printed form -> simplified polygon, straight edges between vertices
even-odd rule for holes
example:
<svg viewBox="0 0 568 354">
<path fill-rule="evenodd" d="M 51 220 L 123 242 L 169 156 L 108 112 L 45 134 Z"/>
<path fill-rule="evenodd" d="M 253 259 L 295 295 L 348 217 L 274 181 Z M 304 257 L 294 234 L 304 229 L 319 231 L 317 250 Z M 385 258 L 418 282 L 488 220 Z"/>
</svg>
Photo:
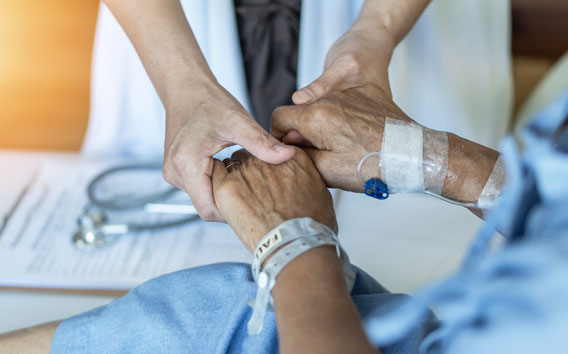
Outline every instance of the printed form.
<svg viewBox="0 0 568 354">
<path fill-rule="evenodd" d="M 160 230 L 135 233 L 121 236 L 114 242 L 102 248 L 88 251 L 77 249 L 72 242 L 72 237 L 77 229 L 76 221 L 87 205 L 87 186 L 91 179 L 107 167 L 109 163 L 67 161 L 61 162 L 45 162 L 36 174 L 7 222 L 0 231 L 0 286 L 11 287 L 82 289 L 127 290 L 151 278 L 174 271 L 219 262 L 250 262 L 250 256 L 228 225 L 216 223 L 206 223 L 198 219 L 181 226 Z M 146 214 L 139 216 L 146 220 L 150 217 Z"/>
</svg>

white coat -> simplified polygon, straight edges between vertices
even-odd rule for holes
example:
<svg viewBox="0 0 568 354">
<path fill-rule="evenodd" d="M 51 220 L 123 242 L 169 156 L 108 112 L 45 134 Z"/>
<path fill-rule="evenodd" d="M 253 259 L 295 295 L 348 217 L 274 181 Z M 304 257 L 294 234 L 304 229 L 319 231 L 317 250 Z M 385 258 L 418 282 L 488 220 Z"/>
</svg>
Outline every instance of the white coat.
<svg viewBox="0 0 568 354">
<path fill-rule="evenodd" d="M 390 76 L 394 99 L 404 111 L 420 123 L 431 128 L 450 131 L 483 144 L 494 147 L 508 127 L 512 99 L 511 70 L 509 49 L 510 35 L 509 2 L 505 0 L 437 0 L 432 2 L 413 29 L 396 50 L 390 68 Z M 165 111 L 132 45 L 118 23 L 105 5 L 101 4 L 93 56 L 91 106 L 89 125 L 82 152 L 88 155 L 123 155 L 158 159 L 162 157 L 165 127 Z M 218 81 L 248 109 L 249 105 L 233 4 L 233 0 L 181 0 L 184 10 L 202 51 Z M 298 87 L 302 87 L 321 75 L 328 49 L 350 26 L 357 16 L 363 0 L 303 0 L 301 11 L 298 72 Z"/>
</svg>

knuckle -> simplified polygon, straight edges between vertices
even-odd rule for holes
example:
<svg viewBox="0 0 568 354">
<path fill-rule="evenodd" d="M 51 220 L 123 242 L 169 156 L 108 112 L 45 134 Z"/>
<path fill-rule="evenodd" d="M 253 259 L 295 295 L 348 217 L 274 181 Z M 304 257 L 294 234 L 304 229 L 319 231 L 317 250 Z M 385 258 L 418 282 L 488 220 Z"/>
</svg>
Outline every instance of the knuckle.
<svg viewBox="0 0 568 354">
<path fill-rule="evenodd" d="M 341 60 L 342 71 L 349 74 L 356 74 L 360 72 L 361 68 L 361 61 L 357 54 L 353 53 L 347 53 L 349 54 L 345 54 Z"/>
<path fill-rule="evenodd" d="M 271 120 L 271 124 L 270 129 L 272 133 L 282 134 L 290 125 L 294 125 L 296 118 L 294 110 L 287 106 L 280 106 L 276 107 L 272 113 Z"/>
<path fill-rule="evenodd" d="M 200 211 L 199 214 L 201 219 L 205 221 L 211 222 L 216 220 L 216 213 L 210 210 L 206 210 L 208 211 Z"/>
<path fill-rule="evenodd" d="M 182 151 L 178 144 L 171 147 L 171 148 L 168 155 L 168 159 L 171 166 L 175 169 L 179 171 L 179 170 L 183 170 L 186 165 L 187 161 L 187 156 Z"/>
<path fill-rule="evenodd" d="M 272 120 L 277 120 L 286 114 L 286 111 L 289 109 L 285 106 L 279 106 L 275 108 L 272 113 Z"/>
<path fill-rule="evenodd" d="M 316 122 L 326 119 L 324 118 L 330 116 L 333 110 L 333 103 L 328 99 L 321 99 L 311 104 L 310 105 L 310 116 L 311 120 Z"/>
<path fill-rule="evenodd" d="M 233 180 L 226 180 L 219 188 L 219 194 L 222 196 L 229 196 L 233 194 L 233 192 L 237 191 L 239 186 L 238 185 L 237 181 Z"/>
<path fill-rule="evenodd" d="M 175 177 L 174 176 L 171 172 L 169 168 L 166 167 L 166 164 L 164 164 L 162 168 L 162 176 L 165 181 L 171 184 L 174 184 Z"/>
<path fill-rule="evenodd" d="M 239 183 L 237 181 L 229 179 L 224 181 L 217 189 L 215 192 L 215 198 L 217 203 L 220 204 L 230 203 L 230 199 L 234 197 L 238 193 L 240 189 Z"/>
</svg>

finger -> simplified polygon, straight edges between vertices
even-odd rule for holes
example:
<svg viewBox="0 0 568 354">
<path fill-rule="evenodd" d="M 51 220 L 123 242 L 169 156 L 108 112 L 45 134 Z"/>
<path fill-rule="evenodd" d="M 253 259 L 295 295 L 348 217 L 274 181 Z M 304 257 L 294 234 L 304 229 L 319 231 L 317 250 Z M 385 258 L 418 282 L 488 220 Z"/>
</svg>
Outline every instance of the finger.
<svg viewBox="0 0 568 354">
<path fill-rule="evenodd" d="M 241 165 L 241 161 L 232 158 L 228 158 L 223 160 L 224 165 L 228 173 L 230 173 L 236 170 L 240 169 Z"/>
<path fill-rule="evenodd" d="M 271 133 L 278 139 L 283 139 L 285 135 L 287 135 L 289 131 L 293 130 L 300 131 L 302 123 L 302 116 L 301 112 L 305 112 L 304 107 L 296 106 L 280 106 L 275 109 L 272 114 L 271 121 Z"/>
<path fill-rule="evenodd" d="M 246 122 L 236 129 L 232 135 L 232 142 L 240 145 L 256 157 L 268 163 L 277 164 L 287 161 L 294 156 L 295 151 L 292 147 L 285 145 L 267 132 L 255 122 Z"/>
<path fill-rule="evenodd" d="M 251 153 L 244 149 L 241 149 L 234 152 L 231 157 L 232 159 L 240 161 L 242 163 L 244 163 L 253 156 Z"/>
<path fill-rule="evenodd" d="M 196 168 L 192 173 L 184 174 L 183 176 L 184 188 L 190 196 L 195 207 L 201 218 L 206 221 L 224 221 L 223 217 L 216 206 L 213 194 L 211 177 L 213 166 L 213 159 L 208 157 L 207 161 L 203 161 L 204 168 L 199 168 L 199 164 L 190 164 Z"/>
<path fill-rule="evenodd" d="M 311 83 L 305 87 L 297 91 L 292 95 L 292 99 L 294 103 L 298 105 L 312 102 L 324 96 L 329 92 L 333 90 L 338 85 L 341 80 L 342 76 L 339 72 L 332 67 L 327 70 L 325 70 L 323 74 Z"/>
<path fill-rule="evenodd" d="M 313 144 L 306 139 L 296 130 L 291 130 L 285 135 L 283 139 L 282 139 L 285 144 L 291 145 L 295 145 L 301 147 L 309 147 L 314 148 Z"/>
</svg>

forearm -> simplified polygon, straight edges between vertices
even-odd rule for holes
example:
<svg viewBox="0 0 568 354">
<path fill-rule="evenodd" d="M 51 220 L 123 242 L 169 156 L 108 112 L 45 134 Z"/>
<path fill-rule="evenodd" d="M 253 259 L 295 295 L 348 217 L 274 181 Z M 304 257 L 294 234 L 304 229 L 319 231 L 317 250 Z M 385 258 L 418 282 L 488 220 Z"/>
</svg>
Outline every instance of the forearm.
<svg viewBox="0 0 568 354">
<path fill-rule="evenodd" d="M 117 0 L 103 0 L 118 20 L 136 49 L 162 101 L 167 108 L 176 101 L 176 97 L 182 95 L 186 89 L 216 82 L 201 52 L 185 16 L 179 0 L 133 0 L 129 1 Z M 182 97 L 187 101 L 187 94 Z"/>
<path fill-rule="evenodd" d="M 51 342 L 54 334 L 59 322 L 52 322 L 37 326 L 16 331 L 0 335 L 0 353 L 27 354 L 46 354 L 50 352 Z"/>
<path fill-rule="evenodd" d="M 361 320 L 353 303 L 347 291 L 341 264 L 333 247 L 319 247 L 308 252 L 299 257 L 289 264 L 281 273 L 272 292 L 274 298 L 280 347 L 280 353 L 378 353 L 376 349 L 372 347 L 366 337 Z"/>
<path fill-rule="evenodd" d="M 353 27 L 356 29 L 364 27 L 371 28 L 378 32 L 387 34 L 392 41 L 391 44 L 393 49 L 406 35 L 413 26 L 431 0 L 367 0 L 363 6 L 359 16 Z"/>
<path fill-rule="evenodd" d="M 376 176 L 387 184 L 389 193 L 425 193 L 442 197 L 472 209 L 491 209 L 506 181 L 506 171 L 498 152 L 489 148 L 447 132 L 432 130 L 401 119 L 387 118 L 384 127 L 375 127 L 380 143 L 372 142 L 367 151 L 379 151 L 379 165 L 377 170 L 371 162 L 365 162 L 361 170 L 361 175 L 365 181 L 371 176 Z M 474 212 L 480 217 L 481 212 Z M 370 158 L 368 161 L 377 161 Z"/>
<path fill-rule="evenodd" d="M 443 195 L 454 200 L 465 202 L 474 202 L 478 200 L 491 174 L 499 156 L 499 152 L 465 139 L 453 134 L 448 134 L 448 173 L 445 180 L 444 186 Z"/>
</svg>

